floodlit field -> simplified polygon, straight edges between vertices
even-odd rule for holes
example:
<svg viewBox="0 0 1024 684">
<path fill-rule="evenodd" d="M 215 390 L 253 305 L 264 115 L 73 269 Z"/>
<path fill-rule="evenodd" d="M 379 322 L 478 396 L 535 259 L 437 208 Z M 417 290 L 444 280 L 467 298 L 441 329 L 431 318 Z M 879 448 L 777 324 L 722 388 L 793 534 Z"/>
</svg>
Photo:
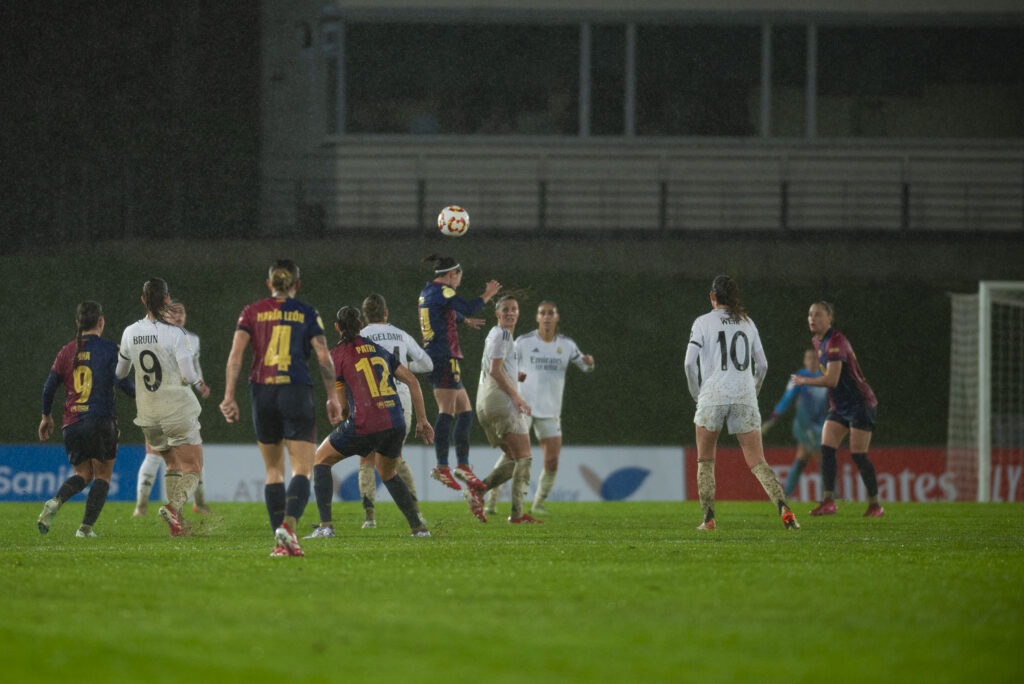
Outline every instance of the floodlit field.
<svg viewBox="0 0 1024 684">
<path fill-rule="evenodd" d="M 1024 504 L 887 504 L 887 518 L 861 519 L 862 504 L 841 504 L 837 517 L 808 517 L 809 504 L 794 505 L 804 529 L 786 533 L 768 503 L 719 502 L 717 532 L 699 534 L 697 503 L 551 503 L 552 516 L 546 525 L 511 527 L 500 517 L 483 526 L 471 519 L 462 502 L 423 504 L 436 536 L 415 540 L 391 503 L 378 506 L 379 529 L 361 530 L 358 504 L 335 504 L 339 538 L 305 541 L 306 558 L 270 559 L 272 538 L 262 505 L 221 503 L 196 537 L 172 540 L 153 509 L 147 519 L 132 519 L 130 503 L 109 503 L 97 524 L 98 539 L 74 539 L 84 504 L 73 502 L 60 511 L 48 536 L 39 535 L 34 522 L 42 504 L 0 504 L 0 606 L 5 681 L 120 682 L 351 681 L 441 682 L 650 681 L 876 682 L 881 681 L 1020 681 L 1024 672 Z M 316 519 L 312 504 L 303 523 Z"/>
</svg>

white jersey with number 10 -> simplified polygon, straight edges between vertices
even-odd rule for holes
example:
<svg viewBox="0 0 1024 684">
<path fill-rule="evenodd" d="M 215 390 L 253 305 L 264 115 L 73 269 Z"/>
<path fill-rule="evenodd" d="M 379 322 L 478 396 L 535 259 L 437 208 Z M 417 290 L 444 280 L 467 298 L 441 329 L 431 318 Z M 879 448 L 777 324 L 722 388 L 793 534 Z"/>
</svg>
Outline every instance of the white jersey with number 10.
<svg viewBox="0 0 1024 684">
<path fill-rule="evenodd" d="M 750 318 L 734 321 L 724 309 L 716 309 L 695 319 L 691 332 L 685 366 L 690 394 L 700 406 L 740 404 L 758 408 L 757 397 L 767 370 L 767 362 L 756 326 Z"/>
</svg>

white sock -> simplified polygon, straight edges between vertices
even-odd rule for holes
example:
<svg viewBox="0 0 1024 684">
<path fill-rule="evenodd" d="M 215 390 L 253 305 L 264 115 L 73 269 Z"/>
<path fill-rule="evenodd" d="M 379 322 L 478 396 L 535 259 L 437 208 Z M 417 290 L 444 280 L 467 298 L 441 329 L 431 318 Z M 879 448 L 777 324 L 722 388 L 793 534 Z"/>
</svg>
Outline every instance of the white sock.
<svg viewBox="0 0 1024 684">
<path fill-rule="evenodd" d="M 554 484 L 558 470 L 552 471 L 544 469 L 538 483 L 538 488 L 536 492 L 533 504 L 533 508 L 541 508 L 546 500 Z"/>
<path fill-rule="evenodd" d="M 193 496 L 196 506 L 201 507 L 205 507 L 206 503 L 205 498 L 205 489 L 202 477 L 202 473 L 200 473 L 198 483 Z"/>
<path fill-rule="evenodd" d="M 403 480 L 412 495 L 412 497 L 418 501 L 418 496 L 415 484 L 411 470 L 404 458 L 399 458 L 396 468 L 396 472 Z"/>
<path fill-rule="evenodd" d="M 528 492 L 530 477 L 530 470 L 532 463 L 532 457 L 528 457 L 516 460 L 512 477 L 511 507 L 511 518 L 523 517 L 523 502 Z"/>
<path fill-rule="evenodd" d="M 137 488 L 137 505 L 143 505 L 148 503 L 151 495 L 151 491 L 159 471 L 160 467 L 164 462 L 160 456 L 147 452 L 143 461 L 139 468 Z"/>
<path fill-rule="evenodd" d="M 174 500 L 169 500 L 169 503 L 174 510 L 181 512 L 185 504 L 193 495 L 198 485 L 200 477 L 199 473 L 193 472 L 188 472 L 181 475 L 181 484 L 176 488 Z"/>
<path fill-rule="evenodd" d="M 500 486 L 488 490 L 487 495 L 487 508 L 492 510 L 496 509 L 497 504 L 500 498 Z M 497 470 L 504 465 L 512 462 L 503 451 L 495 463 L 493 470 Z"/>
</svg>

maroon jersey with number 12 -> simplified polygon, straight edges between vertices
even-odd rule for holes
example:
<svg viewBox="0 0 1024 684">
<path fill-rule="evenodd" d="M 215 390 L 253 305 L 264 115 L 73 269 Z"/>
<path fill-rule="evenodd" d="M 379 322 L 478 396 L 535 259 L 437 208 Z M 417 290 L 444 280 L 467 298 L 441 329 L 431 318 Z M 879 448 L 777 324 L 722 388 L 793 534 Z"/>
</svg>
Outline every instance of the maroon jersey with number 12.
<svg viewBox="0 0 1024 684">
<path fill-rule="evenodd" d="M 353 342 L 340 344 L 330 351 L 336 370 L 338 388 L 346 391 L 350 409 L 349 422 L 353 422 L 356 434 L 365 435 L 396 428 L 405 429 L 403 409 L 396 390 L 394 372 L 400 364 L 394 355 L 370 341 L 358 336 Z"/>
</svg>

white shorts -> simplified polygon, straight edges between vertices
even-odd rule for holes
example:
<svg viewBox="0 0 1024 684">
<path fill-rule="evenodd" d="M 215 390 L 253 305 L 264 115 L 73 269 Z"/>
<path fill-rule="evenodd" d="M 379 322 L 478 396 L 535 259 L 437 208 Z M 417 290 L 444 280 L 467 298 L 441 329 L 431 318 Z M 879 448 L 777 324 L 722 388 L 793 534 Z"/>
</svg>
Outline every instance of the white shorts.
<svg viewBox="0 0 1024 684">
<path fill-rule="evenodd" d="M 413 411 L 411 398 L 411 394 L 404 384 L 396 380 L 396 384 L 402 385 L 398 390 L 398 394 L 403 410 L 403 414 L 406 425 L 405 437 L 407 439 L 413 427 Z"/>
<path fill-rule="evenodd" d="M 555 437 L 560 437 L 562 434 L 560 422 L 560 417 L 552 417 L 532 418 L 527 419 L 532 426 L 535 436 L 539 440 Z"/>
<path fill-rule="evenodd" d="M 529 435 L 529 425 L 528 416 L 513 408 L 512 410 L 486 411 L 477 410 L 477 416 L 491 447 L 501 447 L 504 436 L 508 434 L 520 434 Z"/>
<path fill-rule="evenodd" d="M 723 424 L 727 426 L 729 434 L 741 434 L 761 429 L 761 421 L 759 409 L 741 404 L 698 406 L 694 419 L 695 424 L 712 432 L 718 432 L 722 430 Z"/>
<path fill-rule="evenodd" d="M 156 425 L 140 425 L 146 441 L 153 451 L 162 452 L 172 447 L 187 445 L 198 445 L 203 443 L 200 434 L 200 427 L 198 419 L 185 419 L 179 422 L 167 422 Z"/>
</svg>

